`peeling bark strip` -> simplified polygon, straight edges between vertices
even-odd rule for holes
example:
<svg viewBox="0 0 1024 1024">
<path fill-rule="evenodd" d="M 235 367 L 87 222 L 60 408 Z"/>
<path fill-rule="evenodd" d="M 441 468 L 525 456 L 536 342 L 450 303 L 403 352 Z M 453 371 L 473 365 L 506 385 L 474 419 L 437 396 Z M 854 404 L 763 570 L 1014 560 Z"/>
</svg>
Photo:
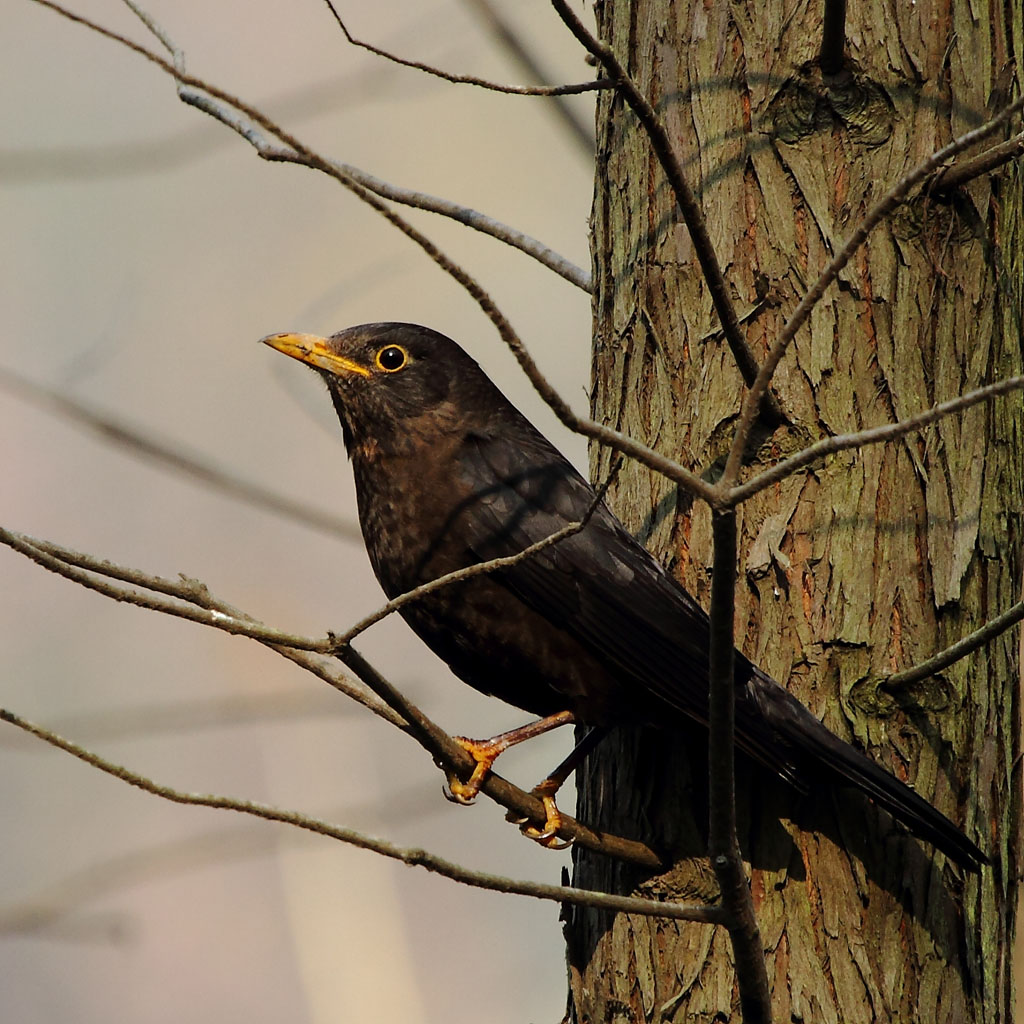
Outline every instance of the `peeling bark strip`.
<svg viewBox="0 0 1024 1024">
<path fill-rule="evenodd" d="M 863 800 L 799 798 L 741 763 L 737 779 L 741 834 L 768 964 L 776 1020 L 874 1024 L 912 1020 L 995 1024 L 1012 1020 L 1010 954 L 1020 853 L 1018 654 L 1012 633 L 922 684 L 900 705 L 865 701 L 863 682 L 921 661 L 1019 600 L 1024 542 L 1024 400 L 1017 394 L 942 421 L 917 438 L 843 454 L 750 500 L 738 513 L 742 585 L 736 594 L 738 632 L 745 653 L 792 689 L 837 733 L 855 742 L 973 834 L 996 863 L 978 877 L 962 877 Z M 697 193 L 738 311 L 759 309 L 742 323 L 749 346 L 761 359 L 790 309 L 872 200 L 941 143 L 986 120 L 1024 50 L 1024 15 L 1017 1 L 849 5 L 845 69 L 824 77 L 814 62 L 821 39 L 821 3 L 713 4 L 688 0 L 598 0 L 598 28 L 664 119 Z M 1024 368 L 1024 185 L 1019 161 L 971 183 L 947 205 L 916 199 L 876 232 L 814 311 L 776 377 L 776 391 L 794 426 L 776 432 L 760 453 L 766 465 L 819 438 L 892 421 Z M 635 120 L 612 93 L 603 93 L 598 106 L 598 157 L 594 207 L 594 415 L 701 471 L 725 452 L 743 389 L 662 174 Z M 670 851 L 678 863 L 656 879 L 577 850 L 575 884 L 684 899 L 713 899 L 716 885 L 706 859 L 705 747 L 698 731 L 693 736 L 628 733 L 600 747 L 579 779 L 582 820 Z M 724 929 L 572 911 L 567 926 L 573 1019 L 591 1022 L 738 1020 L 736 986 Z M 647 469 L 627 462 L 615 484 L 615 509 L 708 605 L 711 516 Z M 594 477 L 606 475 L 609 454 L 593 450 Z"/>
</svg>

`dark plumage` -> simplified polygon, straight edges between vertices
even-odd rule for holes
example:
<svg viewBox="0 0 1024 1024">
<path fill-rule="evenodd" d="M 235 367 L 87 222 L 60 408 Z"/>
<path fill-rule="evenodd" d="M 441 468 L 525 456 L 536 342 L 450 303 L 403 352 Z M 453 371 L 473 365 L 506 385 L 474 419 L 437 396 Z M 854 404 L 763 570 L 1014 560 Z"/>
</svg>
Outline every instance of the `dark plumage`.
<svg viewBox="0 0 1024 1024">
<path fill-rule="evenodd" d="M 447 572 L 494 557 L 513 554 L 588 515 L 596 492 L 508 401 L 457 343 L 427 328 L 398 322 L 356 326 L 324 340 L 305 335 L 273 335 L 265 342 L 319 370 L 326 381 L 341 423 L 354 470 L 361 526 L 372 566 L 387 596 L 394 597 Z M 421 639 L 469 685 L 541 717 L 568 710 L 578 721 L 595 727 L 630 722 L 668 727 L 683 714 L 705 724 L 708 704 L 707 616 L 698 604 L 633 538 L 601 502 L 583 530 L 508 568 L 446 587 L 406 606 L 400 612 Z M 829 782 L 853 785 L 960 864 L 976 870 L 987 858 L 956 826 L 913 791 L 828 730 L 785 690 L 737 653 L 736 664 L 736 742 L 741 750 L 798 788 Z"/>
</svg>

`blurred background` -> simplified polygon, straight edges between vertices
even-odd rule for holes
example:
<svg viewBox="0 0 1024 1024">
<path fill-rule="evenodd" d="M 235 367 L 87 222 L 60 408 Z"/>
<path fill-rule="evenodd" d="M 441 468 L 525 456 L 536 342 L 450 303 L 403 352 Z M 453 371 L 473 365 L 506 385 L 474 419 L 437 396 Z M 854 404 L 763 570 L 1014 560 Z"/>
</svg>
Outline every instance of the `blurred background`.
<svg viewBox="0 0 1024 1024">
<path fill-rule="evenodd" d="M 239 137 L 178 100 L 169 77 L 137 55 L 27 0 L 7 0 L 0 35 L 0 524 L 168 578 L 183 572 L 262 621 L 311 636 L 345 628 L 383 602 L 357 538 L 351 480 L 331 404 L 315 375 L 255 342 L 276 330 L 328 333 L 359 322 L 393 319 L 422 322 L 461 340 L 506 392 L 583 469 L 586 444 L 563 430 L 538 400 L 475 303 L 401 235 L 334 182 L 300 167 L 262 162 Z M 0 978 L 5 1022 L 336 1021 L 556 1022 L 564 1013 L 564 961 L 557 905 L 481 892 L 283 826 L 157 800 L 5 726 L 0 731 Z M 570 854 L 544 851 L 521 838 L 490 802 L 460 809 L 441 799 L 441 776 L 416 744 L 256 643 L 107 601 L 0 549 L 0 703 L 166 785 L 272 803 L 433 851 L 474 868 L 557 883 Z M 454 199 L 529 233 L 586 268 L 592 154 L 549 99 L 497 95 L 395 66 L 347 44 L 322 0 L 148 0 L 147 8 L 185 53 L 187 70 L 253 103 L 325 156 L 354 164 L 392 183 Z M 400 210 L 480 280 L 513 322 L 545 373 L 579 411 L 588 408 L 590 298 L 521 253 L 442 218 Z M 355 35 L 414 59 L 503 82 L 528 83 L 531 75 L 496 32 L 481 0 L 337 0 Z M 486 736 L 520 723 L 524 716 L 458 684 L 396 619 L 361 637 L 358 648 L 449 732 Z M 99 432 L 66 404 L 69 399 L 142 437 L 344 520 L 342 535 L 313 528 L 184 475 Z M 545 0 L 489 0 L 553 82 L 581 82 L 594 74 Z M 528 788 L 568 752 L 570 735 L 556 733 L 508 754 L 501 772 Z M 118 0 L 72 0 L 74 9 L 158 51 L 160 47 Z M 594 103 L 586 96 L 566 101 L 587 135 Z"/>
<path fill-rule="evenodd" d="M 472 300 L 401 235 L 337 184 L 303 168 L 262 162 L 237 135 L 177 100 L 171 79 L 134 53 L 25 0 L 5 4 L 0 35 L 0 309 L 0 524 L 170 578 L 183 572 L 263 621 L 312 636 L 343 629 L 383 602 L 360 544 L 277 515 L 154 462 L 53 405 L 54 393 L 190 456 L 356 524 L 351 480 L 330 402 L 315 375 L 255 342 L 275 330 L 331 331 L 382 318 L 423 322 L 458 339 L 579 466 L 586 450 L 548 415 Z M 565 973 L 557 905 L 476 891 L 292 829 L 206 809 L 176 806 L 137 791 L 5 726 L 0 732 L 0 983 L 7 1022 L 319 1021 L 449 1021 L 558 1021 L 564 1010 Z M 491 803 L 460 809 L 441 798 L 441 777 L 418 746 L 258 644 L 111 602 L 48 573 L 7 549 L 0 551 L 0 636 L 5 670 L 0 703 L 168 786 L 266 801 L 431 850 L 475 868 L 557 883 L 570 855 L 545 852 L 520 837 Z M 591 156 L 548 99 L 497 95 L 395 66 L 347 44 L 321 0 L 152 0 L 146 7 L 185 53 L 187 70 L 251 101 L 326 156 L 360 166 L 390 182 L 458 200 L 535 236 L 586 268 Z M 449 221 L 413 211 L 409 217 L 490 290 L 547 374 L 580 411 L 588 407 L 590 298 L 524 255 Z M 530 79 L 474 2 L 390 0 L 375 5 L 338 1 L 355 35 L 413 58 L 506 83 Z M 522 714 L 468 691 L 395 619 L 372 628 L 359 649 L 450 732 L 486 736 L 523 721 Z M 554 82 L 589 80 L 593 72 L 544 0 L 495 3 Z M 502 772 L 529 788 L 569 749 L 567 732 L 508 755 Z M 74 10 L 160 50 L 129 9 L 114 0 L 72 0 Z M 592 100 L 569 101 L 589 129 Z"/>
</svg>

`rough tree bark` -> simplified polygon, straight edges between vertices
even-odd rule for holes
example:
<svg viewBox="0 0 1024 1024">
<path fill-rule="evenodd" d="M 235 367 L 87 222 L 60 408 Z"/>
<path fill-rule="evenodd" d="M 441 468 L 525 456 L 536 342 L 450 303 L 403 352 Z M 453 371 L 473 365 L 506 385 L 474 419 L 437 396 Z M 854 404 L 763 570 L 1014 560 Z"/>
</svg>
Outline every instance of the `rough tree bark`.
<svg viewBox="0 0 1024 1024">
<path fill-rule="evenodd" d="M 993 1022 L 1011 1020 L 1010 952 L 1019 869 L 1019 665 L 1012 635 L 895 699 L 871 681 L 942 648 L 1019 598 L 1024 540 L 1024 404 L 1019 395 L 978 407 L 905 441 L 840 455 L 756 498 L 741 508 L 737 630 L 743 651 L 801 697 L 835 732 L 855 742 L 964 827 L 994 859 L 981 876 L 966 876 L 856 795 L 802 797 L 741 764 L 738 782 L 743 844 L 766 952 L 776 1019 L 867 1024 L 892 1021 Z M 822 3 L 710 4 L 685 0 L 598 0 L 598 27 L 667 122 L 703 207 L 751 344 L 760 358 L 799 296 L 872 201 L 921 159 L 1005 102 L 1024 48 L 1021 8 L 1014 0 L 851 5 L 846 68 L 826 80 L 816 66 Z M 825 436 L 899 419 L 957 393 L 1022 370 L 1021 306 L 1024 277 L 1024 214 L 1019 164 L 972 183 L 951 205 L 916 199 L 878 229 L 818 307 L 777 374 L 776 391 L 792 422 L 761 446 L 762 465 Z M 634 118 L 619 98 L 604 92 L 599 105 L 594 221 L 594 415 L 702 469 L 723 453 L 741 397 L 742 380 L 724 343 L 669 189 Z M 582 819 L 655 843 L 675 865 L 654 879 L 579 851 L 574 866 L 577 884 L 681 898 L 714 898 L 714 878 L 706 862 L 705 751 L 699 735 L 635 733 L 608 740 L 579 775 Z M 580 1022 L 738 1019 L 726 931 L 583 911 L 567 919 L 571 1014 Z M 613 501 L 619 514 L 708 606 L 710 514 L 644 468 L 628 464 L 617 478 Z M 608 452 L 593 451 L 594 478 L 607 472 Z"/>
</svg>

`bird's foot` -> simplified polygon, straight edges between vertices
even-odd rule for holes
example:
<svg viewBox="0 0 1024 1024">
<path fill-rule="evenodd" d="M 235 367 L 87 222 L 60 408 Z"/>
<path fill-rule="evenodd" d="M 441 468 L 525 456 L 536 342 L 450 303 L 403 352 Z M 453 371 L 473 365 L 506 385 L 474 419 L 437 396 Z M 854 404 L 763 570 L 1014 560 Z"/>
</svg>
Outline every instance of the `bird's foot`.
<svg viewBox="0 0 1024 1024">
<path fill-rule="evenodd" d="M 530 792 L 541 799 L 545 813 L 545 821 L 541 827 L 531 824 L 529 819 L 517 820 L 521 833 L 548 849 L 561 850 L 572 845 L 572 840 L 563 840 L 558 837 L 558 833 L 562 827 L 562 817 L 555 800 L 555 794 L 562 781 L 548 778 Z"/>
<path fill-rule="evenodd" d="M 480 741 L 458 736 L 453 739 L 474 758 L 476 763 L 470 777 L 464 781 L 460 779 L 453 773 L 448 773 L 443 792 L 447 800 L 466 806 L 471 805 L 475 800 L 485 779 L 497 757 L 508 746 L 497 739 Z"/>
</svg>

